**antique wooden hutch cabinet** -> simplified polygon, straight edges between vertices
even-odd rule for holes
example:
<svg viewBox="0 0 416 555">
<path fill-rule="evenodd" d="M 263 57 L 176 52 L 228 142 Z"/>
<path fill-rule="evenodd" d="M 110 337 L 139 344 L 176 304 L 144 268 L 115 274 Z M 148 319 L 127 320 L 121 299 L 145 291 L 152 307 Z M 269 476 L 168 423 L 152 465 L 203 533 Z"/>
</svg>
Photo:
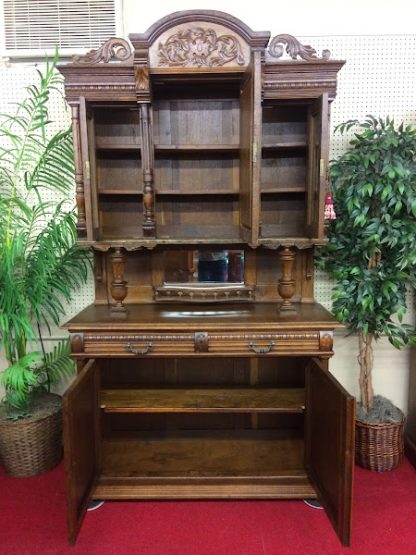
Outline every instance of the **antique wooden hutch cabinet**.
<svg viewBox="0 0 416 555">
<path fill-rule="evenodd" d="M 320 55 L 288 34 L 270 38 L 270 32 L 254 32 L 238 19 L 218 11 L 185 11 L 166 16 L 142 34 L 132 34 L 129 41 L 112 38 L 99 49 L 59 67 L 65 78 L 65 95 L 72 109 L 76 174 L 79 244 L 94 249 L 96 301 L 65 325 L 71 335 L 73 356 L 78 362 L 78 376 L 64 397 L 65 449 L 70 543 L 74 543 L 90 499 L 256 499 L 319 498 L 344 545 L 350 541 L 354 400 L 327 370 L 333 343 L 334 317 L 313 300 L 313 247 L 324 243 L 324 205 L 327 183 L 329 105 L 336 95 L 336 79 L 343 62 L 331 60 L 328 50 Z"/>
</svg>

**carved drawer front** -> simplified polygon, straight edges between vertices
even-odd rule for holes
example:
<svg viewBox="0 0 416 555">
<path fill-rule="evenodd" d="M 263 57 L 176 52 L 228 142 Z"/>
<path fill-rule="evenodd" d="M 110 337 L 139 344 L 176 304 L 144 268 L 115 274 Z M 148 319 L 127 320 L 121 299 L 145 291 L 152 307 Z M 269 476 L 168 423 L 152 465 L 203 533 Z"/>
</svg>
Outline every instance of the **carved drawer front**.
<svg viewBox="0 0 416 555">
<path fill-rule="evenodd" d="M 83 348 L 82 352 L 86 355 L 97 357 L 102 356 L 150 357 L 153 356 L 179 356 L 194 353 L 195 334 L 191 333 L 165 333 L 133 334 L 128 333 L 110 334 L 105 333 L 99 334 L 85 333 L 83 336 Z"/>
<path fill-rule="evenodd" d="M 75 333 L 71 335 L 73 354 L 77 357 L 92 356 L 96 357 L 117 356 L 121 357 L 198 356 L 249 356 L 304 355 L 332 356 L 332 332 L 326 331 L 314 331 L 254 332 L 217 332 L 193 331 L 189 333 L 106 333 Z"/>
<path fill-rule="evenodd" d="M 215 333 L 209 334 L 209 345 L 208 352 L 212 354 L 218 354 L 248 356 L 255 356 L 257 355 L 266 356 L 298 354 L 323 355 L 322 351 L 332 352 L 332 334 L 327 333 L 329 341 L 322 343 L 323 332 L 315 331 L 293 331 L 295 332 L 257 333 Z"/>
</svg>

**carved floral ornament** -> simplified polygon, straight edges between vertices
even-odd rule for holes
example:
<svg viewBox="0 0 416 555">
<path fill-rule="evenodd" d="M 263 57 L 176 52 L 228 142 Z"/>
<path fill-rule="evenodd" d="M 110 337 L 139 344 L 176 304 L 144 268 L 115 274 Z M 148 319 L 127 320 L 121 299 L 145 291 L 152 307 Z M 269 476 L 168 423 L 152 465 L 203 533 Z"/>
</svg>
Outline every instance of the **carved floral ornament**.
<svg viewBox="0 0 416 555">
<path fill-rule="evenodd" d="M 322 60 L 328 60 L 330 57 L 330 51 L 326 49 L 322 51 L 322 58 L 318 58 L 317 54 L 315 49 L 308 45 L 302 45 L 294 36 L 287 34 L 280 34 L 273 38 L 270 43 L 268 48 L 270 56 L 277 58 L 281 58 L 286 50 L 291 59 L 296 60 L 298 56 L 305 61 Z"/>
<path fill-rule="evenodd" d="M 215 67 L 222 66 L 234 60 L 239 65 L 244 65 L 245 62 L 239 41 L 233 35 L 225 35 L 217 36 L 216 32 L 212 29 L 205 29 L 201 27 L 192 27 L 194 28 L 181 29 L 171 36 L 163 43 L 159 42 L 159 66 L 178 67 Z"/>
<path fill-rule="evenodd" d="M 159 67 L 220 67 L 234 61 L 240 66 L 245 65 L 245 59 L 238 39 L 231 35 L 223 35 L 217 36 L 215 30 L 209 28 L 205 29 L 201 27 L 194 27 L 185 29 L 181 29 L 172 35 L 164 42 L 159 42 Z M 112 61 L 129 62 L 133 60 L 133 52 L 132 48 L 127 40 L 113 37 L 106 41 L 100 48 L 91 50 L 83 56 L 76 55 L 72 57 L 73 64 L 86 65 L 92 65 L 100 63 L 108 63 Z M 280 34 L 272 39 L 268 48 L 269 56 L 276 58 L 282 58 L 285 52 L 291 59 L 295 60 L 299 57 L 306 61 L 320 60 L 327 61 L 330 57 L 330 50 L 322 50 L 322 58 L 318 57 L 315 49 L 308 45 L 302 45 L 294 36 L 287 34 Z"/>
<path fill-rule="evenodd" d="M 76 55 L 72 57 L 72 62 L 76 64 L 90 65 L 97 64 L 101 62 L 108 63 L 111 61 L 118 61 L 125 62 L 133 59 L 133 54 L 131 46 L 125 39 L 119 38 L 109 38 L 100 48 L 91 50 L 83 57 Z"/>
</svg>

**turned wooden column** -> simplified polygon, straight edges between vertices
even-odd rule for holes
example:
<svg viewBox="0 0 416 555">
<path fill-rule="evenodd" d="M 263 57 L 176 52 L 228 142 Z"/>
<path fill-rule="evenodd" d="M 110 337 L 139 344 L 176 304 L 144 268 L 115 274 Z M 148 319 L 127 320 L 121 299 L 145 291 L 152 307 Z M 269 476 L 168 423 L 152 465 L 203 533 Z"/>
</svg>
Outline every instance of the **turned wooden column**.
<svg viewBox="0 0 416 555">
<path fill-rule="evenodd" d="M 153 173 L 153 158 L 151 148 L 151 133 L 149 117 L 149 104 L 145 103 L 140 104 L 142 139 L 142 158 L 143 180 L 144 184 L 143 191 L 143 232 L 145 236 L 154 236 L 156 228 L 155 221 L 154 198 Z"/>
<path fill-rule="evenodd" d="M 278 291 L 283 300 L 282 304 L 280 307 L 280 311 L 284 311 L 295 310 L 295 309 L 291 301 L 295 291 L 295 282 L 293 274 L 293 267 L 295 259 L 295 252 L 288 247 L 285 247 L 277 253 L 281 262 L 282 274 L 278 284 Z"/>
<path fill-rule="evenodd" d="M 134 68 L 135 76 L 136 94 L 140 109 L 141 147 L 141 151 L 143 179 L 144 184 L 143 189 L 143 222 L 142 227 L 144 236 L 148 236 L 155 237 L 156 231 L 154 201 L 155 197 L 154 192 L 153 173 L 154 163 L 152 130 L 150 114 L 151 98 L 149 71 L 148 65 L 144 62 L 148 55 L 138 52 L 136 54 L 138 58 L 135 62 Z"/>
<path fill-rule="evenodd" d="M 86 217 L 85 204 L 84 181 L 81 147 L 80 122 L 80 113 L 79 104 L 71 104 L 72 120 L 73 147 L 74 153 L 75 176 L 76 194 L 77 218 L 77 232 L 79 237 L 84 237 L 86 234 Z M 88 161 L 86 161 L 86 170 L 89 171 Z"/>
<path fill-rule="evenodd" d="M 113 252 L 110 254 L 110 258 L 112 270 L 111 294 L 115 302 L 111 307 L 111 312 L 126 312 L 126 308 L 123 302 L 127 295 L 127 281 L 124 280 L 125 256 L 121 248 L 115 248 Z"/>
</svg>

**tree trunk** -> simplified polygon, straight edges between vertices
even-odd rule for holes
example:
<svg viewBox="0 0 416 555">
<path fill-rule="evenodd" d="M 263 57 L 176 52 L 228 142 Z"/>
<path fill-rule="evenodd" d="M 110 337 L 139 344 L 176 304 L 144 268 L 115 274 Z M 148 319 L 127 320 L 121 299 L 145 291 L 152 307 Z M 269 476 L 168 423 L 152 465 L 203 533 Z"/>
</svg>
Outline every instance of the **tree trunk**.
<svg viewBox="0 0 416 555">
<path fill-rule="evenodd" d="M 374 337 L 372 333 L 366 335 L 359 331 L 358 340 L 359 338 L 359 351 L 358 360 L 360 367 L 360 375 L 359 379 L 360 391 L 360 400 L 363 407 L 366 411 L 372 408 L 374 394 L 372 382 L 373 354 L 373 341 Z"/>
</svg>

